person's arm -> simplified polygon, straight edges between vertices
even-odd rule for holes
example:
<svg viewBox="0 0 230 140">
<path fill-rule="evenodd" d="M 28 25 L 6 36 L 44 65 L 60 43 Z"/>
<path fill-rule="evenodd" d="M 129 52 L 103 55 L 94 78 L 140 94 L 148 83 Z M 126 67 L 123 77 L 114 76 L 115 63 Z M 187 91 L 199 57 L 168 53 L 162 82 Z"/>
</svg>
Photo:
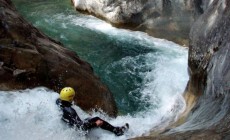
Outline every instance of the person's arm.
<svg viewBox="0 0 230 140">
<path fill-rule="evenodd" d="M 64 107 L 63 110 L 63 117 L 62 117 L 64 121 L 71 125 L 71 126 L 75 126 L 79 128 L 83 126 L 83 123 L 79 116 L 77 114 L 75 110 L 71 107 Z"/>
</svg>

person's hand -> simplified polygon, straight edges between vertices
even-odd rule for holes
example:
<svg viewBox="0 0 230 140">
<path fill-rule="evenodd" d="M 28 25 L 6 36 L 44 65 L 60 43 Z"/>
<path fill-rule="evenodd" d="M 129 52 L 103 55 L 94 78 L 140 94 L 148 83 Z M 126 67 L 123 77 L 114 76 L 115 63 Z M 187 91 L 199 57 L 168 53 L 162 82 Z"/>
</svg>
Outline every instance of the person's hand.
<svg viewBox="0 0 230 140">
<path fill-rule="evenodd" d="M 102 120 L 98 120 L 95 122 L 97 126 L 101 126 L 103 123 L 103 121 Z"/>
</svg>

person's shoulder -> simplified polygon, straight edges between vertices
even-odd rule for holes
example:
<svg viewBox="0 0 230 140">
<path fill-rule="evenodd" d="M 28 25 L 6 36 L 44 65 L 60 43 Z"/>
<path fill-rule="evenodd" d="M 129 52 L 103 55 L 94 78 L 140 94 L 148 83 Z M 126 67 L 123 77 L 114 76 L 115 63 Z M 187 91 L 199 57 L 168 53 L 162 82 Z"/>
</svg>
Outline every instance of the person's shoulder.
<svg viewBox="0 0 230 140">
<path fill-rule="evenodd" d="M 76 114 L 76 111 L 70 106 L 67 107 L 66 105 L 64 108 L 63 106 L 63 111 L 69 114 L 74 115 Z"/>
</svg>

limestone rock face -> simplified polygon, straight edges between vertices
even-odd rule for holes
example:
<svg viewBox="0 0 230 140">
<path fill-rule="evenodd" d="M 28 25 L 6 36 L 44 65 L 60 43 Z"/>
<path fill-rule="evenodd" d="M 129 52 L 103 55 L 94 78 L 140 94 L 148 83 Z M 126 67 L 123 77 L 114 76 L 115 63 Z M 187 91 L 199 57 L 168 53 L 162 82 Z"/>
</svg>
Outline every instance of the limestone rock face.
<svg viewBox="0 0 230 140">
<path fill-rule="evenodd" d="M 227 129 L 224 123 L 229 125 L 230 119 L 229 120 L 230 110 L 229 106 L 230 96 L 230 39 L 230 1 L 224 0 L 213 0 L 212 2 L 203 15 L 196 21 L 191 30 L 190 35 L 191 40 L 189 50 L 189 56 L 190 78 L 189 88 L 190 92 L 200 97 L 196 105 L 193 110 L 193 114 L 197 114 L 188 118 L 188 123 L 190 123 L 197 127 L 200 125 L 200 128 L 207 128 L 214 127 L 214 124 L 218 126 L 223 126 L 222 131 L 218 127 L 216 128 L 218 132 L 222 132 Z M 202 124 L 199 122 L 202 121 Z"/>
<path fill-rule="evenodd" d="M 61 43 L 55 41 L 48 37 L 24 20 L 16 11 L 10 0 L 0 0 L 0 76 L 0 90 L 14 90 L 37 87 L 38 86 L 44 86 L 52 89 L 58 92 L 65 86 L 72 86 L 77 92 L 77 104 L 84 110 L 89 110 L 93 108 L 100 108 L 111 116 L 116 116 L 117 110 L 113 96 L 107 87 L 101 83 L 99 78 L 94 75 L 92 68 L 88 63 L 81 60 L 75 53 L 64 48 Z"/>
<path fill-rule="evenodd" d="M 140 22 L 140 18 L 135 20 L 136 17 L 143 7 L 143 4 L 146 3 L 147 0 L 141 0 L 143 1 L 137 0 L 131 0 L 133 1 L 127 0 L 83 0 L 72 0 L 74 5 L 75 6 L 77 10 L 81 10 L 86 11 L 90 13 L 98 16 L 104 18 L 109 21 L 116 24 L 129 23 L 136 23 Z"/>
<path fill-rule="evenodd" d="M 91 14 L 95 15 L 112 23 L 119 27 L 125 27 L 146 32 L 155 37 L 164 38 L 171 40 L 178 43 L 188 45 L 189 31 L 193 22 L 194 22 L 194 18 L 202 14 L 206 4 L 208 0 L 147 0 L 72 0 L 74 5 L 78 11 L 85 11 Z"/>
<path fill-rule="evenodd" d="M 164 140 L 177 139 L 177 140 L 181 139 L 192 140 L 199 139 L 208 140 L 212 139 L 219 140 L 228 140 L 230 137 L 229 125 L 230 127 L 230 93 L 230 1 L 226 0 L 213 0 L 208 2 L 203 14 L 198 18 L 191 29 L 190 35 L 189 56 L 189 64 L 190 80 L 188 84 L 188 93 L 195 95 L 197 97 L 197 101 L 184 123 L 174 128 L 168 129 L 168 131 L 159 136 L 151 136 L 136 138 L 137 140 L 152 139 Z"/>
<path fill-rule="evenodd" d="M 198 97 L 196 104 L 191 111 L 185 123 L 175 128 L 167 133 L 173 133 L 170 135 L 178 138 L 193 139 L 217 139 L 221 140 L 225 139 L 229 139 L 230 134 L 229 130 L 230 122 L 230 109 L 229 105 L 230 99 L 230 30 L 230 1 L 224 0 L 213 0 L 209 5 L 202 15 L 196 21 L 191 29 L 190 35 L 189 58 L 189 64 L 190 80 L 188 86 L 188 92 Z M 180 132 L 181 134 L 176 133 Z"/>
</svg>

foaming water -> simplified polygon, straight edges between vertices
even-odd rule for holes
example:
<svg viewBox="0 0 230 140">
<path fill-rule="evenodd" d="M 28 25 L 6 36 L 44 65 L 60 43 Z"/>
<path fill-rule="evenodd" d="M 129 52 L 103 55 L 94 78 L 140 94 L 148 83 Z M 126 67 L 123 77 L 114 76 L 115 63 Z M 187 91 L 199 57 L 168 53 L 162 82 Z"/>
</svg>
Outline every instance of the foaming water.
<svg viewBox="0 0 230 140">
<path fill-rule="evenodd" d="M 139 111 L 148 109 L 152 107 L 155 108 L 159 107 L 160 103 L 165 103 L 172 98 L 170 96 L 168 100 L 162 100 L 168 98 L 162 97 L 164 96 L 182 94 L 188 80 L 187 67 L 187 49 L 167 40 L 154 38 L 145 33 L 141 32 L 115 28 L 106 22 L 89 15 L 78 15 L 74 14 L 66 15 L 66 13 L 58 13 L 49 18 L 45 18 L 35 22 L 35 26 L 48 30 L 49 34 L 54 34 L 60 40 L 66 44 L 66 46 L 75 51 L 83 58 L 92 64 L 95 71 L 110 88 L 115 95 L 116 101 L 122 113 L 131 113 L 131 115 Z M 129 94 L 125 97 L 121 98 L 124 94 Z M 51 26 L 47 28 L 43 26 L 47 26 Z"/>
<path fill-rule="evenodd" d="M 31 139 L 37 139 L 48 140 L 53 139 L 57 140 L 88 139 L 92 140 L 97 139 L 106 140 L 121 139 L 126 139 L 142 135 L 147 133 L 151 130 L 162 129 L 171 122 L 177 119 L 179 113 L 183 111 L 185 107 L 185 103 L 182 94 L 188 81 L 187 64 L 188 51 L 180 46 L 167 40 L 154 38 L 142 32 L 118 29 L 105 22 L 94 17 L 80 14 L 76 14 L 75 10 L 64 12 L 60 9 L 64 6 L 63 1 L 56 0 L 60 6 L 57 11 L 48 11 L 55 10 L 55 4 L 50 2 L 46 5 L 46 2 L 32 2 L 26 8 L 24 12 L 29 20 L 37 27 L 52 37 L 62 42 L 69 48 L 77 52 L 81 57 L 90 62 L 97 74 L 101 77 L 102 81 L 108 85 L 114 95 L 120 114 L 116 119 L 110 118 L 104 114 L 92 113 L 92 116 L 99 116 L 114 125 L 118 126 L 122 125 L 126 122 L 130 124 L 130 130 L 123 136 L 117 137 L 110 133 L 100 129 L 93 130 L 87 136 L 83 136 L 81 132 L 69 128 L 60 121 L 60 113 L 55 104 L 56 97 L 58 99 L 58 94 L 45 88 L 39 88 L 10 92 L 0 92 L 0 131 L 0 137 L 6 140 L 14 140 L 16 137 L 18 140 Z M 89 115 L 76 106 L 74 106 L 81 118 L 87 118 Z M 46 7 L 44 13 L 41 9 L 45 6 L 51 6 L 52 7 Z M 25 1 L 22 5 L 26 5 L 29 1 Z M 27 10 L 34 10 L 28 14 Z"/>
<path fill-rule="evenodd" d="M 120 126 L 126 123 L 130 123 L 130 130 L 123 136 L 117 137 L 109 132 L 99 129 L 95 129 L 85 136 L 80 131 L 76 131 L 68 127 L 60 121 L 61 113 L 55 105 L 55 101 L 58 97 L 58 94 L 45 88 L 37 88 L 29 90 L 9 92 L 0 92 L 0 102 L 1 106 L 0 113 L 0 136 L 6 140 L 12 140 L 16 138 L 20 140 L 27 139 L 41 139 L 46 140 L 51 139 L 59 140 L 86 139 L 95 140 L 93 139 L 108 140 L 119 139 L 121 140 L 140 136 L 147 133 L 151 130 L 161 129 L 168 125 L 171 122 L 177 119 L 178 114 L 184 110 L 185 104 L 182 94 L 188 79 L 187 70 L 187 50 L 179 47 L 171 42 L 146 36 L 147 37 L 139 37 L 144 33 L 122 30 L 122 32 L 128 32 L 125 34 L 132 36 L 126 38 L 130 39 L 134 38 L 138 40 L 139 38 L 139 43 L 145 43 L 152 44 L 147 47 L 157 49 L 157 51 L 131 56 L 126 56 L 114 62 L 106 67 L 105 70 L 108 73 L 113 72 L 112 70 L 118 66 L 126 67 L 126 71 L 119 71 L 118 74 L 125 75 L 135 75 L 142 79 L 137 88 L 128 92 L 130 98 L 135 98 L 136 102 L 140 102 L 140 108 L 135 113 L 118 116 L 116 119 L 110 118 L 104 114 L 92 113 L 92 116 L 99 116 L 116 126 Z M 74 106 L 81 118 L 86 118 L 91 116 L 76 106 Z M 119 102 L 121 105 L 125 106 L 128 99 L 124 99 L 123 101 Z M 138 34 L 136 36 L 132 34 Z M 134 94 L 139 94 L 138 96 Z"/>
<path fill-rule="evenodd" d="M 61 116 L 61 112 L 56 105 L 55 102 L 58 97 L 58 94 L 52 91 L 45 88 L 39 87 L 41 88 L 29 89 L 25 90 L 8 92 L 2 91 L 0 93 L 0 133 L 1 139 L 8 140 L 16 140 L 14 139 L 23 140 L 28 139 L 41 140 L 62 140 L 91 139 L 89 140 L 100 139 L 104 140 L 113 139 L 120 139 L 120 140 L 138 136 L 149 131 L 152 128 L 157 125 L 161 124 L 164 119 L 159 113 L 154 115 L 152 111 L 139 113 L 133 116 L 128 115 L 124 116 L 119 116 L 115 119 L 109 117 L 103 114 L 96 113 L 92 113 L 92 116 L 98 116 L 106 120 L 112 124 L 116 126 L 120 126 L 127 122 L 130 124 L 130 128 L 128 132 L 123 136 L 117 137 L 113 134 L 104 130 L 98 129 L 93 130 L 86 135 L 85 136 L 83 132 L 70 128 L 64 123 L 60 120 Z M 88 114 L 87 114 L 78 107 L 74 105 L 74 108 L 78 113 L 81 118 L 85 118 L 92 117 Z M 166 112 L 158 110 L 162 113 L 166 113 L 170 115 L 174 114 L 172 110 L 165 109 Z M 174 107 L 170 109 L 176 109 Z"/>
</svg>

